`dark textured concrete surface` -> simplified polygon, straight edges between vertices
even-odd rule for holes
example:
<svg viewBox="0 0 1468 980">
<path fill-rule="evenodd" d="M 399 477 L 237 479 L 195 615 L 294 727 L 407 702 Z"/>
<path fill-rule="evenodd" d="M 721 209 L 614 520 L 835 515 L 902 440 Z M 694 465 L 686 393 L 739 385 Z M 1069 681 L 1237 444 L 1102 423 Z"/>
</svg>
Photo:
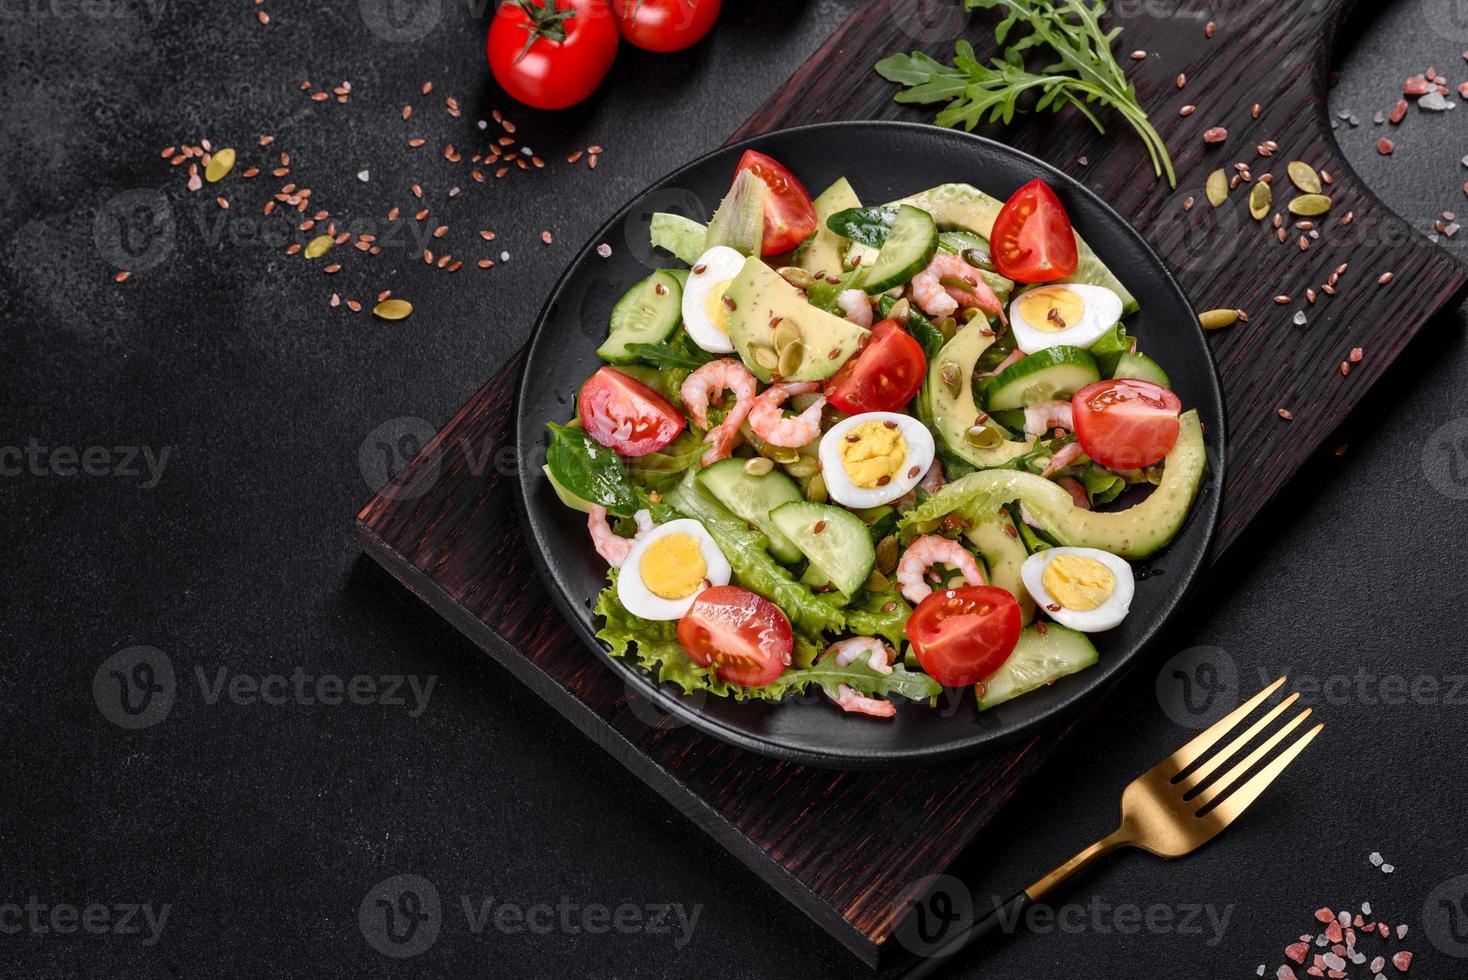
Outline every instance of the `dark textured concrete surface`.
<svg viewBox="0 0 1468 980">
<path fill-rule="evenodd" d="M 54 4 L 25 1 L 0 11 L 0 372 L 0 463 L 7 562 L 0 605 L 0 974 L 17 977 L 332 976 L 810 977 L 864 973 L 839 946 L 359 555 L 349 520 L 389 464 L 372 451 L 382 432 L 410 440 L 434 429 L 517 347 L 568 256 L 614 208 L 656 177 L 720 142 L 854 7 L 853 1 L 731 3 L 713 43 L 667 59 L 623 49 L 607 87 L 585 106 L 550 117 L 512 107 L 482 68 L 483 10 L 443 0 L 433 22 L 383 20 L 386 3 L 264 4 L 274 21 L 262 28 L 250 4 L 146 0 Z M 1324 691 L 1305 695 L 1328 725 L 1316 747 L 1239 827 L 1198 855 L 1171 866 L 1138 854 L 1111 860 L 1064 891 L 1065 917 L 961 960 L 954 976 L 1251 976 L 1310 925 L 1314 908 L 1372 902 L 1377 916 L 1409 924 L 1415 976 L 1464 976 L 1446 907 L 1468 867 L 1462 777 L 1468 710 L 1461 623 L 1468 503 L 1468 358 L 1457 317 L 1430 330 L 1341 436 L 1347 453 L 1317 460 L 1204 590 L 1155 662 L 1142 667 L 1009 811 L 993 846 L 958 869 L 980 894 L 1012 891 L 1111 826 L 1120 787 L 1190 732 L 1178 669 L 1225 697 L 1284 671 Z M 1389 204 L 1425 229 L 1441 210 L 1462 207 L 1468 112 L 1410 116 L 1391 159 L 1375 154 L 1372 112 L 1390 109 L 1402 77 L 1432 65 L 1457 80 L 1468 41 L 1432 0 L 1404 0 L 1363 25 L 1332 101 L 1362 121 L 1339 132 L 1344 148 Z M 284 220 L 263 221 L 259 205 L 279 182 L 238 173 L 267 161 L 255 138 L 268 131 L 317 205 L 380 235 L 388 207 L 413 208 L 412 182 L 449 233 L 432 250 L 510 261 L 451 274 L 424 266 L 409 235 L 370 259 L 346 248 L 336 277 L 282 253 Z M 378 883 L 402 873 L 431 880 L 442 904 L 442 933 L 424 954 L 398 961 L 376 952 Z M 446 141 L 468 152 L 485 140 L 473 123 L 498 105 L 549 166 L 479 186 L 437 154 Z M 235 176 L 194 195 L 158 151 L 204 138 L 241 148 Z M 137 681 L 166 661 L 175 674 L 171 711 L 150 728 L 116 707 L 113 669 Z M 675 905 L 670 934 L 565 927 L 622 905 Z M 367 302 L 384 287 L 416 301 L 418 313 L 395 325 L 326 305 L 331 291 Z M 349 104 L 311 102 L 297 86 L 353 83 Z M 606 148 L 597 171 L 565 164 L 566 153 L 597 142 Z M 516 928 L 512 910 L 551 907 L 550 929 Z M 355 703 L 321 704 L 358 674 Z M 1367 862 L 1374 850 L 1397 869 L 1387 876 Z M 139 267 L 129 283 L 112 282 L 119 264 Z"/>
</svg>

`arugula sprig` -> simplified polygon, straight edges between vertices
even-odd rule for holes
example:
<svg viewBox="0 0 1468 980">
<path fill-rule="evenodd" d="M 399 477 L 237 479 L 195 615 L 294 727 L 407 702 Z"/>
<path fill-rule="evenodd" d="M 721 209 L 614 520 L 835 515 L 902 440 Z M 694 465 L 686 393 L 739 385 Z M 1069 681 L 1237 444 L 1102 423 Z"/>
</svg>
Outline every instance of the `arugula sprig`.
<svg viewBox="0 0 1468 980">
<path fill-rule="evenodd" d="M 876 70 L 883 77 L 904 87 L 895 100 L 915 104 L 949 103 L 936 116 L 937 124 L 971 130 L 986 119 L 1010 124 L 1027 92 L 1039 93 L 1032 111 L 1057 111 L 1072 105 L 1103 134 L 1107 130 L 1090 106 L 1106 106 L 1120 112 L 1143 140 L 1157 175 L 1177 186 L 1176 172 L 1164 141 L 1140 106 L 1136 91 L 1113 55 L 1112 46 L 1122 28 L 1104 31 L 1099 23 L 1107 8 L 1101 0 L 963 0 L 966 11 L 995 10 L 1004 14 L 994 33 L 1003 55 L 984 65 L 968 41 L 957 42 L 954 63 L 947 66 L 921 51 L 891 56 L 877 63 Z M 1030 53 L 1043 55 L 1048 49 L 1058 60 L 1034 72 L 1025 62 Z M 1028 28 L 1028 32 L 1010 41 L 1016 27 Z"/>
</svg>

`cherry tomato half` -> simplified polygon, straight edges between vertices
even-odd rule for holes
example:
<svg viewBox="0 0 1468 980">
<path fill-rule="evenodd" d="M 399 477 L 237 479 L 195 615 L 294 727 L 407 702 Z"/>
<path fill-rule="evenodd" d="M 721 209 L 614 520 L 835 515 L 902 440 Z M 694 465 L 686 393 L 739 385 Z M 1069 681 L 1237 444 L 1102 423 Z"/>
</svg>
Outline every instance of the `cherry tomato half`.
<svg viewBox="0 0 1468 980">
<path fill-rule="evenodd" d="M 905 630 L 913 650 L 924 670 L 941 684 L 953 687 L 973 684 L 992 676 L 1006 661 L 1018 642 L 1022 624 L 1022 615 L 1016 599 L 1006 589 L 986 585 L 937 590 L 921 601 L 910 616 Z"/>
<path fill-rule="evenodd" d="M 613 0 L 618 26 L 624 39 L 637 47 L 656 52 L 670 52 L 680 50 L 696 43 L 709 33 L 720 11 L 721 0 Z"/>
<path fill-rule="evenodd" d="M 619 40 L 616 22 L 607 0 L 506 0 L 496 10 L 486 41 L 487 58 L 495 79 L 512 97 L 537 109 L 562 109 L 586 99 L 604 79 L 615 56 Z"/>
<path fill-rule="evenodd" d="M 1181 402 L 1174 393 L 1151 382 L 1133 379 L 1120 379 L 1096 382 L 1081 389 L 1072 398 L 1072 409 L 1076 437 L 1085 453 L 1101 465 L 1114 470 L 1133 470 L 1156 464 L 1168 455 L 1179 437 Z"/>
<path fill-rule="evenodd" d="M 683 429 L 686 421 L 680 411 L 660 395 L 644 384 L 609 367 L 602 367 L 584 384 L 577 399 L 578 415 L 586 432 L 600 444 L 612 449 L 621 456 L 638 457 L 654 453 L 668 445 Z"/>
<path fill-rule="evenodd" d="M 1040 179 L 1035 179 L 1018 190 L 1010 197 L 995 220 L 990 243 L 992 262 L 1000 274 L 1020 282 L 1041 283 L 1067 278 L 1075 273 L 1079 259 L 1075 235 L 1065 209 L 1051 188 Z"/>
<path fill-rule="evenodd" d="M 899 411 L 915 397 L 925 380 L 926 360 L 921 345 L 894 320 L 887 319 L 875 325 L 863 351 L 849 361 L 826 383 L 825 394 L 829 402 L 842 412 L 849 414 Z"/>
<path fill-rule="evenodd" d="M 761 252 L 764 256 L 775 255 L 791 251 L 818 228 L 818 220 L 812 200 L 801 183 L 781 163 L 766 155 L 754 150 L 746 150 L 735 171 L 751 170 L 769 187 L 770 194 L 765 207 L 765 218 Z"/>
<path fill-rule="evenodd" d="M 700 593 L 677 627 L 678 642 L 692 659 L 703 666 L 714 666 L 717 677 L 727 682 L 752 687 L 766 686 L 779 676 L 790 662 L 794 636 L 789 621 L 777 606 L 757 594 L 735 586 L 714 586 Z"/>
</svg>

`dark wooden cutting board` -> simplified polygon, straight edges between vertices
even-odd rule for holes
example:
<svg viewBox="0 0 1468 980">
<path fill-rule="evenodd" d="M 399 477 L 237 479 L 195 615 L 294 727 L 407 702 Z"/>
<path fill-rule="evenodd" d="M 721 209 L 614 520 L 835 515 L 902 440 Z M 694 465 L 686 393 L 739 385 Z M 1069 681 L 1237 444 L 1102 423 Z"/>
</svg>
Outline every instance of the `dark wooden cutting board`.
<svg viewBox="0 0 1468 980">
<path fill-rule="evenodd" d="M 1146 50 L 1147 60 L 1125 63 L 1178 165 L 1179 189 L 1155 181 L 1141 147 L 1125 123 L 1109 115 L 1105 137 L 1071 113 L 980 131 L 1044 158 L 1089 184 L 1149 239 L 1199 309 L 1243 307 L 1251 320 L 1211 335 L 1229 412 L 1231 454 L 1215 557 L 1231 546 L 1435 313 L 1462 300 L 1465 269 L 1390 213 L 1347 167 L 1331 135 L 1326 100 L 1328 54 L 1348 4 L 1183 3 L 1122 5 L 1120 51 Z M 364 506 L 356 522 L 367 552 L 498 661 L 869 964 L 875 965 L 924 876 L 946 869 L 1070 731 L 1059 729 L 961 764 L 904 772 L 828 772 L 754 756 L 676 725 L 636 698 L 576 640 L 542 587 L 517 525 L 510 452 L 484 453 L 511 444 L 512 395 L 522 362 L 518 355 L 469 400 L 401 477 Z M 945 58 L 963 19 L 945 15 L 958 0 L 875 0 L 851 18 L 732 138 L 829 119 L 930 118 L 930 112 L 893 104 L 894 88 L 866 68 L 885 55 L 918 47 Z M 1201 187 L 1208 171 L 1240 162 L 1284 185 L 1284 163 L 1299 158 L 1333 175 L 1334 207 L 1308 251 L 1248 219 L 1241 191 L 1217 212 L 1207 204 Z M 1303 295 L 1347 262 L 1337 295 L 1309 305 Z M 991 49 L 992 23 L 982 14 L 966 32 L 981 54 Z M 1215 125 L 1230 130 L 1226 144 L 1208 147 L 1201 134 Z M 1366 353 L 1345 377 L 1339 366 L 1357 346 Z M 1267 139 L 1281 146 L 1266 160 L 1254 148 Z M 1208 19 L 1217 19 L 1216 36 L 1204 37 Z"/>
</svg>

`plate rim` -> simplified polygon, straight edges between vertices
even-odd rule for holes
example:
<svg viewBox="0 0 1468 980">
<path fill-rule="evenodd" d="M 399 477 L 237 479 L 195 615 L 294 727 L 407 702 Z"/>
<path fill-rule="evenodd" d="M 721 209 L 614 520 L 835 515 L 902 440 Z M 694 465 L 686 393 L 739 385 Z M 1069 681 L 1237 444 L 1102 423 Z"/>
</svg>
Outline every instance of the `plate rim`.
<svg viewBox="0 0 1468 980">
<path fill-rule="evenodd" d="M 524 350 L 524 365 L 531 365 L 547 335 L 544 329 L 552 309 L 569 284 L 571 274 L 647 195 L 720 155 L 755 148 L 772 139 L 836 129 L 875 129 L 887 132 L 908 132 L 969 142 L 1018 159 L 1048 178 L 1080 191 L 1155 261 L 1166 284 L 1182 299 L 1200 339 L 1209 381 L 1207 394 L 1217 403 L 1219 431 L 1205 434 L 1205 453 L 1209 464 L 1188 521 L 1204 520 L 1202 539 L 1195 553 L 1189 554 L 1179 574 L 1184 583 L 1138 640 L 1134 651 L 1098 673 L 1070 695 L 1059 698 L 1032 717 L 1008 727 L 908 751 L 850 754 L 798 746 L 754 734 L 708 715 L 689 704 L 686 695 L 664 689 L 630 661 L 610 654 L 587 621 L 592 616 L 560 588 L 530 511 L 530 481 L 541 473 L 538 467 L 518 466 L 514 488 L 523 532 L 539 576 L 567 624 L 629 688 L 684 724 L 730 745 L 767 757 L 830 770 L 895 770 L 934 765 L 962 759 L 1056 725 L 1063 714 L 1105 693 L 1103 688 L 1125 676 L 1144 660 L 1195 588 L 1217 534 L 1228 460 L 1227 405 L 1215 360 L 1192 303 L 1166 263 L 1136 227 L 1082 181 L 1027 152 L 985 136 L 924 123 L 899 120 L 836 120 L 775 129 L 711 149 L 644 186 L 602 223 L 566 263 L 536 317 Z M 522 431 L 522 410 L 532 378 L 524 369 L 514 389 L 513 423 L 517 448 Z"/>
</svg>

